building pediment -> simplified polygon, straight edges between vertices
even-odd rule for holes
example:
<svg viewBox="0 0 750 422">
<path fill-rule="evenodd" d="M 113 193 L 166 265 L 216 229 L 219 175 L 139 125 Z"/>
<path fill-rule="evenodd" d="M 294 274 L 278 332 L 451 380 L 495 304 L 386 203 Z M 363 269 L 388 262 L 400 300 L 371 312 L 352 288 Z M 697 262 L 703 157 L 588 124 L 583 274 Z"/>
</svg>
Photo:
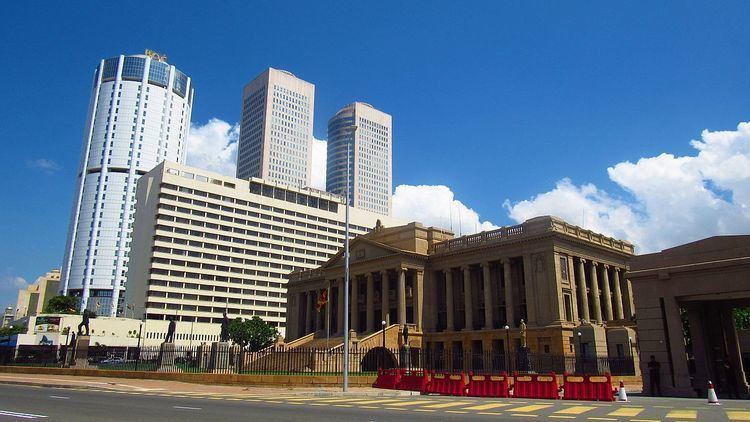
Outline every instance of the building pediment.
<svg viewBox="0 0 750 422">
<path fill-rule="evenodd" d="M 358 237 L 350 242 L 350 265 L 359 262 L 377 259 L 383 257 L 401 253 L 410 254 L 410 251 L 405 251 L 362 237 Z M 344 265 L 343 247 L 337 254 L 330 258 L 328 262 L 321 267 L 322 269 L 339 267 Z"/>
</svg>

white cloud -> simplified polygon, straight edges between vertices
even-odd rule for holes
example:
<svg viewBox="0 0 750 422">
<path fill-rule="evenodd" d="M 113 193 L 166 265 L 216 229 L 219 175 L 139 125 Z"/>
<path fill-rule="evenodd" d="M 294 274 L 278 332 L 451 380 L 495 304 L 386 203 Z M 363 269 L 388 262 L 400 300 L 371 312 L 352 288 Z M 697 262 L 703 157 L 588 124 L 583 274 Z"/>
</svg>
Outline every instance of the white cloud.
<svg viewBox="0 0 750 422">
<path fill-rule="evenodd" d="M 327 141 L 313 138 L 313 144 L 311 170 L 311 186 L 316 189 L 325 190 L 326 186 L 327 155 Z"/>
<path fill-rule="evenodd" d="M 639 252 L 655 251 L 702 238 L 722 234 L 740 234 L 750 232 L 750 123 L 740 123 L 735 131 L 702 131 L 701 139 L 690 142 L 697 151 L 696 155 L 679 157 L 666 153 L 653 157 L 639 159 L 636 163 L 622 162 L 607 169 L 608 175 L 632 199 L 622 200 L 589 184 L 576 186 L 568 179 L 560 180 L 554 189 L 523 201 L 512 203 L 506 200 L 505 205 L 510 217 L 519 222 L 537 215 L 551 214 L 559 216 L 572 223 L 579 224 L 584 220 L 585 227 L 628 240 L 639 246 Z"/>
<path fill-rule="evenodd" d="M 1 288 L 13 290 L 24 289 L 28 287 L 29 285 L 25 278 L 19 276 L 7 275 L 3 278 L 1 285 L 3 287 Z"/>
<path fill-rule="evenodd" d="M 204 125 L 191 124 L 187 147 L 187 164 L 196 167 L 234 177 L 236 166 L 239 131 L 239 124 L 232 125 L 220 119 L 212 118 Z"/>
<path fill-rule="evenodd" d="M 51 159 L 39 158 L 40 159 L 26 161 L 27 168 L 38 169 L 43 171 L 46 173 L 51 174 L 56 172 L 61 169 L 61 166 L 55 161 Z"/>
<path fill-rule="evenodd" d="M 455 234 L 469 234 L 485 230 L 491 230 L 498 227 L 488 221 L 481 221 L 478 213 L 454 198 L 454 194 L 449 187 L 442 185 L 401 185 L 396 187 L 393 197 L 393 216 L 410 221 L 418 221 L 426 225 L 449 229 L 453 228 Z"/>
</svg>

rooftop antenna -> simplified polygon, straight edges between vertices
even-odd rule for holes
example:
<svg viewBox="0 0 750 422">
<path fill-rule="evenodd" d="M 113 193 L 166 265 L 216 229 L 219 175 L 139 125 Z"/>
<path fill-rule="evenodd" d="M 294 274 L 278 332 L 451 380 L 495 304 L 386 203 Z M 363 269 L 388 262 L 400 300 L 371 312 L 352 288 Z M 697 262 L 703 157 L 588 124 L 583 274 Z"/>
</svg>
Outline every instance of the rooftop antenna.
<svg viewBox="0 0 750 422">
<path fill-rule="evenodd" d="M 450 221 L 450 229 L 452 233 L 453 231 L 453 225 L 452 214 L 453 202 L 451 199 L 449 203 Z"/>
</svg>

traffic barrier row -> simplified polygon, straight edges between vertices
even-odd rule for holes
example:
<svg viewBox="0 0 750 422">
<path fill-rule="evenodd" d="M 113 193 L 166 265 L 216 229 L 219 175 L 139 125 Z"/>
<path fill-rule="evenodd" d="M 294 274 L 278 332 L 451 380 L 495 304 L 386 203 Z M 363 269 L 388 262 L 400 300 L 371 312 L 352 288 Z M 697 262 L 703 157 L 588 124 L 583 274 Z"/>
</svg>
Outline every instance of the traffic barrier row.
<svg viewBox="0 0 750 422">
<path fill-rule="evenodd" d="M 536 399 L 559 399 L 562 388 L 564 400 L 576 400 L 614 401 L 616 392 L 612 387 L 611 374 L 599 375 L 585 375 L 563 374 L 563 386 L 559 389 L 555 373 L 521 375 L 514 373 L 512 386 L 510 382 L 511 378 L 504 372 L 499 375 L 490 375 L 455 373 L 429 373 L 424 370 L 391 369 L 385 370 L 380 369 L 373 387 L 378 388 L 418 391 L 424 394 L 438 394 L 443 395 L 503 398 L 512 397 Z"/>
<path fill-rule="evenodd" d="M 465 373 L 433 373 L 431 375 L 425 391 L 427 393 L 456 396 L 466 396 L 467 385 Z"/>
<path fill-rule="evenodd" d="M 563 380 L 563 386 L 564 392 L 563 399 L 570 400 L 614 401 L 616 392 L 612 387 L 611 374 L 599 375 L 573 375 L 565 373 Z"/>
<path fill-rule="evenodd" d="M 539 399 L 559 399 L 559 391 L 556 377 L 554 373 L 548 375 L 540 374 L 519 375 L 515 372 L 514 376 L 513 397 Z"/>
<path fill-rule="evenodd" d="M 467 395 L 474 397 L 482 397 L 505 398 L 510 397 L 510 387 L 507 373 L 504 372 L 499 375 L 476 375 L 472 373 L 469 374 L 469 380 L 467 388 Z"/>
<path fill-rule="evenodd" d="M 402 370 L 399 382 L 396 389 L 400 390 L 411 391 L 426 392 L 427 387 L 429 380 L 428 372 L 424 370 Z"/>
<path fill-rule="evenodd" d="M 377 378 L 373 386 L 374 388 L 389 389 L 396 389 L 400 382 L 401 376 L 401 369 L 379 369 Z"/>
</svg>

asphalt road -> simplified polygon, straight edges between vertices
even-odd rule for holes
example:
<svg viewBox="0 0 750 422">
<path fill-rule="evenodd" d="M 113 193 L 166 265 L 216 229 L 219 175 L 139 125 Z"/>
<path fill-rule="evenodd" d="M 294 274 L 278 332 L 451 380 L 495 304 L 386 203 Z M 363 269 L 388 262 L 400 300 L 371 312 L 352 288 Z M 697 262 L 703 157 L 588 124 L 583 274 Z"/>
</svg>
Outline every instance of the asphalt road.
<svg viewBox="0 0 750 422">
<path fill-rule="evenodd" d="M 437 418 L 449 420 L 543 420 L 566 419 L 573 420 L 654 422 L 663 420 L 674 421 L 704 420 L 709 421 L 750 421 L 750 403 L 745 401 L 727 401 L 721 406 L 707 406 L 703 400 L 662 398 L 633 397 L 631 403 L 603 403 L 510 399 L 484 399 L 426 396 L 384 397 L 354 397 L 267 396 L 256 394 L 212 394 L 168 392 L 117 391 L 27 386 L 2 384 L 0 388 L 0 421 L 11 420 L 43 419 L 53 421 L 174 421 L 199 420 L 222 421 L 321 421 L 344 420 L 348 422 L 361 421 L 425 421 Z"/>
</svg>

